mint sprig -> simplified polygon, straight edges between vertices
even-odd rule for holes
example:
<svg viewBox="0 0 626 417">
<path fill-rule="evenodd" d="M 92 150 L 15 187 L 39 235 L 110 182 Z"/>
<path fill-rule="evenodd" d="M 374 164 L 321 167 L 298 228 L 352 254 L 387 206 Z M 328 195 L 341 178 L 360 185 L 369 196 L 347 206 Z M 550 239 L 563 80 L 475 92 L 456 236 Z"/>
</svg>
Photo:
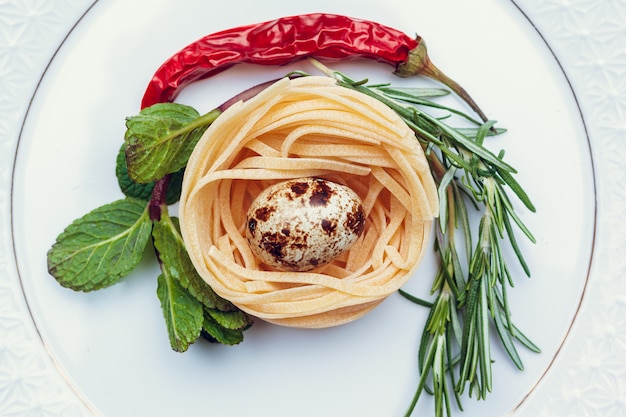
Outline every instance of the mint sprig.
<svg viewBox="0 0 626 417">
<path fill-rule="evenodd" d="M 114 284 L 127 275 L 137 266 L 151 238 L 162 273 L 156 278 L 156 294 L 160 301 L 172 350 L 183 352 L 201 336 L 211 341 L 229 345 L 240 343 L 243 339 L 243 331 L 252 326 L 251 318 L 228 301 L 218 296 L 199 275 L 190 260 L 184 245 L 177 218 L 169 215 L 168 206 L 179 200 L 184 168 L 196 142 L 212 122 L 223 111 L 219 108 L 202 117 L 191 107 L 174 103 L 163 103 L 141 111 L 138 115 L 128 118 L 125 140 L 116 158 L 115 173 L 121 190 L 126 197 L 98 208 L 73 222 L 58 237 L 47 254 L 49 272 L 63 286 L 79 291 L 98 290 Z"/>
</svg>

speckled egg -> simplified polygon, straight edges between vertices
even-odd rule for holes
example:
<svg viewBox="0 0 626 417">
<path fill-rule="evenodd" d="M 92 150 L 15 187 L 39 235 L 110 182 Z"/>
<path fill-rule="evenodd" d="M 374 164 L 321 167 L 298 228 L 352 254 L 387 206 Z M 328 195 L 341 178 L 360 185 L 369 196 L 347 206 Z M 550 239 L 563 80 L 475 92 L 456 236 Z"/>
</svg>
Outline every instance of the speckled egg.
<svg viewBox="0 0 626 417">
<path fill-rule="evenodd" d="M 353 246 L 363 231 L 365 223 L 365 215 L 360 198 L 352 189 L 343 185 L 317 178 L 302 178 L 282 182 L 269 187 L 259 194 L 250 207 L 247 214 L 246 237 L 252 251 L 262 262 L 282 271 L 308 271 L 329 263 Z"/>
</svg>

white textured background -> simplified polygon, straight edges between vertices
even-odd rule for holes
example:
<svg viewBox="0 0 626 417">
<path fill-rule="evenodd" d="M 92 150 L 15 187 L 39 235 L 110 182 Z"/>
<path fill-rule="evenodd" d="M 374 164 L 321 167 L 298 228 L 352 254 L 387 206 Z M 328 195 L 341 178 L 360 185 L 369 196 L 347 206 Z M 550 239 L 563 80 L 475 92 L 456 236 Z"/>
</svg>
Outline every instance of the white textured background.
<svg viewBox="0 0 626 417">
<path fill-rule="evenodd" d="M 554 366 L 516 415 L 525 417 L 626 416 L 626 236 L 623 218 L 626 211 L 626 0 L 517 0 L 519 4 L 549 43 L 563 67 L 579 100 L 590 135 L 598 182 L 598 215 L 597 244 L 590 281 L 579 316 Z M 17 275 L 12 251 L 10 190 L 13 161 L 21 124 L 40 76 L 71 26 L 92 3 L 88 0 L 0 0 L 0 416 L 83 416 L 89 414 L 58 372 L 41 345 L 26 306 Z"/>
</svg>

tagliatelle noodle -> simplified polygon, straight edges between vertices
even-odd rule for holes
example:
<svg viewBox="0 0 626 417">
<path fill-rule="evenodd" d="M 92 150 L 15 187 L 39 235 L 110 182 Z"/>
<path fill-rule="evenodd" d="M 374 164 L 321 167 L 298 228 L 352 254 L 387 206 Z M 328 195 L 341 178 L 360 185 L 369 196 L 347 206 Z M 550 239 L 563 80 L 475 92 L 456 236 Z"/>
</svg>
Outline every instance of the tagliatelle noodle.
<svg viewBox="0 0 626 417">
<path fill-rule="evenodd" d="M 186 168 L 179 210 L 181 230 L 189 254 L 200 275 L 217 293 L 251 315 L 280 325 L 303 327 L 327 327 L 348 322 L 364 315 L 403 285 L 415 271 L 427 248 L 432 221 L 437 215 L 438 205 L 436 188 L 423 152 L 413 133 L 395 113 L 375 99 L 337 85 L 332 78 L 311 76 L 292 80 L 282 79 L 249 101 L 235 104 L 222 114 L 205 133 L 196 146 Z M 258 260 L 249 248 L 245 235 L 247 210 L 253 200 L 262 190 L 279 181 L 302 177 L 319 177 L 348 186 L 361 197 L 366 218 L 364 231 L 352 248 L 329 264 L 308 272 L 287 272 L 274 270 Z"/>
</svg>

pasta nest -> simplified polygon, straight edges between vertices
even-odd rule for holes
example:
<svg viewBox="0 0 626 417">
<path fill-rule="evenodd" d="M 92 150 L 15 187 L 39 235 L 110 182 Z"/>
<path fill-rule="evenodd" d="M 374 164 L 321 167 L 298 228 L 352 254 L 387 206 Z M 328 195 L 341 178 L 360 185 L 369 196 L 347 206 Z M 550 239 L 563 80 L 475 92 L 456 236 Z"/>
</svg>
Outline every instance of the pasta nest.
<svg viewBox="0 0 626 417">
<path fill-rule="evenodd" d="M 315 328 L 339 325 L 363 316 L 404 284 L 413 274 L 424 254 L 433 221 L 438 211 L 437 191 L 423 151 L 413 133 L 396 113 L 374 98 L 338 85 L 329 77 L 309 76 L 292 80 L 282 79 L 248 101 L 236 103 L 217 118 L 199 141 L 190 158 L 185 172 L 179 210 L 181 232 L 190 257 L 199 274 L 219 295 L 253 316 L 280 325 Z M 263 189 L 277 182 L 300 177 L 318 177 L 349 186 L 361 198 L 366 216 L 364 231 L 352 248 L 331 263 L 309 272 L 286 272 L 274 270 L 261 263 L 253 254 L 245 238 L 246 212 L 252 201 Z"/>
</svg>

